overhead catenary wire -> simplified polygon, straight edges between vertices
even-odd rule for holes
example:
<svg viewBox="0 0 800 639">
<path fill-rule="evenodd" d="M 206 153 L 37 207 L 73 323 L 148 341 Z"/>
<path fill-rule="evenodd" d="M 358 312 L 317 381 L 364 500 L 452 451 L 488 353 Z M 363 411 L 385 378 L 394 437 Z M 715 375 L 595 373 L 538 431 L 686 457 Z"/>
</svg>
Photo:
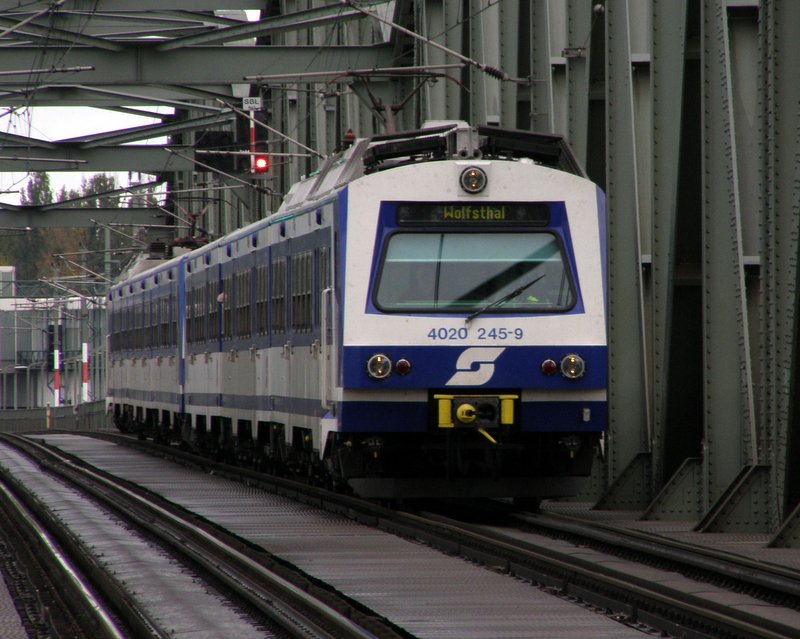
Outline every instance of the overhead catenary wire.
<svg viewBox="0 0 800 639">
<path fill-rule="evenodd" d="M 145 242 L 135 237 L 120 231 L 107 224 L 104 224 L 92 218 L 89 218 L 90 222 L 91 222 L 101 228 L 106 229 L 112 232 L 120 235 L 130 240 L 137 242 L 143 246 L 147 246 L 147 242 Z"/>
<path fill-rule="evenodd" d="M 88 273 L 107 282 L 112 282 L 112 280 L 82 265 L 74 261 L 67 258 L 61 254 L 55 254 L 55 258 L 56 257 L 75 267 Z"/>
<path fill-rule="evenodd" d="M 404 27 L 377 14 L 360 7 L 354 0 L 340 0 L 341 2 L 378 21 L 389 26 L 395 30 L 411 37 L 461 60 L 465 63 L 474 67 L 499 80 L 512 82 L 526 85 L 530 83 L 529 78 L 519 78 L 511 76 L 499 68 L 484 64 L 440 44 L 426 37 L 420 35 Z"/>
<path fill-rule="evenodd" d="M 179 221 L 184 225 L 188 227 L 191 226 L 191 222 L 179 216 L 173 212 L 164 207 L 157 203 L 151 203 L 153 207 L 171 216 Z M 129 193 L 134 197 L 140 197 L 140 195 L 132 192 L 130 188 L 122 188 Z"/>
</svg>

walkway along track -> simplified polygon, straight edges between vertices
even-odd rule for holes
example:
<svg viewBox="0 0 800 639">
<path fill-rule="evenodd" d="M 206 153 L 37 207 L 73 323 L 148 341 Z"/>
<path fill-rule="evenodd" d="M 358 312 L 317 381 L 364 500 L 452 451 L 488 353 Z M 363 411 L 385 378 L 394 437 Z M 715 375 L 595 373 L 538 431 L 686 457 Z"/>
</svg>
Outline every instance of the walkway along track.
<svg viewBox="0 0 800 639">
<path fill-rule="evenodd" d="M 281 478 L 276 478 L 213 462 L 166 447 L 114 436 L 105 437 L 182 463 L 200 466 L 215 473 L 347 516 L 357 521 L 424 543 L 549 587 L 561 596 L 572 597 L 610 610 L 633 623 L 641 623 L 681 637 L 746 637 L 775 639 L 800 636 L 800 607 L 787 600 L 778 606 L 753 598 L 751 605 L 745 594 L 731 605 L 737 594 L 666 570 L 664 579 L 636 576 L 636 566 L 642 568 L 641 562 L 649 563 L 651 555 L 625 562 L 604 556 L 592 558 L 581 552 L 571 552 L 548 538 L 522 538 L 511 528 L 501 529 L 397 511 Z M 736 567 L 728 556 L 728 569 L 731 574 L 749 573 L 753 587 L 785 593 L 797 592 L 798 577 L 787 571 L 778 582 L 774 574 L 751 565 L 747 570 Z M 719 563 L 713 566 L 706 553 L 696 553 L 687 547 L 669 550 L 665 545 L 659 552 L 680 554 L 684 562 L 701 564 L 710 572 L 723 569 Z"/>
<path fill-rule="evenodd" d="M 303 578 L 287 576 L 286 572 L 252 549 L 175 507 L 102 472 L 86 467 L 55 450 L 23 437 L 2 435 L 1 439 L 35 460 L 43 470 L 68 482 L 139 528 L 146 531 L 206 573 L 254 609 L 281 627 L 287 636 L 354 639 L 398 638 L 402 636 L 376 619 L 365 617 L 341 600 L 334 600 L 330 593 L 320 590 Z M 5 479 L 40 518 L 55 530 L 61 528 L 58 539 L 69 546 L 71 556 L 80 558 L 81 569 L 91 578 L 103 595 L 111 598 L 113 607 L 133 630 L 136 637 L 174 637 L 170 629 L 160 628 L 136 602 L 135 597 L 94 561 L 89 550 L 76 546 L 73 534 L 63 529 L 52 513 L 11 476 Z M 360 618 L 370 629 L 363 627 L 352 618 Z M 114 636 L 98 633 L 86 636 Z M 281 569 L 285 575 L 278 575 L 275 568 Z M 314 594 L 327 598 L 327 603 Z"/>
</svg>

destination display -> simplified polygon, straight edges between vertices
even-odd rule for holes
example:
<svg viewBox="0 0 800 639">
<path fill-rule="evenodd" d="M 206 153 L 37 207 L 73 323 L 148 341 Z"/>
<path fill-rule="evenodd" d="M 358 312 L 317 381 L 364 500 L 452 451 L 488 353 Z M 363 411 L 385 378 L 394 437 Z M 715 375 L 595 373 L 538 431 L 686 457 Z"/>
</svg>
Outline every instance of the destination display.
<svg viewBox="0 0 800 639">
<path fill-rule="evenodd" d="M 550 222 L 550 208 L 548 203 L 541 202 L 525 203 L 470 203 L 459 202 L 455 203 L 402 203 L 397 205 L 396 215 L 398 225 L 418 225 L 422 224 L 453 225 L 512 225 L 547 226 Z"/>
</svg>

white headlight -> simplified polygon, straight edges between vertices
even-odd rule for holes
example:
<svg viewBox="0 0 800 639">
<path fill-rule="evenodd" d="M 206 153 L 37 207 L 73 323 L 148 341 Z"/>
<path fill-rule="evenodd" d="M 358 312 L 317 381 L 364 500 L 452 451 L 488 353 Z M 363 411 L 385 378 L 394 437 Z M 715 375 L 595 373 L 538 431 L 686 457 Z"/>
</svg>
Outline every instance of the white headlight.
<svg viewBox="0 0 800 639">
<path fill-rule="evenodd" d="M 460 184 L 465 191 L 472 194 L 480 193 L 486 187 L 487 181 L 487 176 L 483 169 L 476 167 L 468 167 L 461 173 L 460 180 Z"/>
<path fill-rule="evenodd" d="M 585 362 L 578 354 L 568 354 L 561 360 L 561 364 L 560 366 L 562 375 L 569 379 L 580 379 L 585 373 Z"/>
<path fill-rule="evenodd" d="M 392 370 L 392 361 L 386 356 L 379 353 L 370 357 L 367 363 L 367 371 L 370 376 L 376 379 L 384 379 L 389 376 Z"/>
</svg>

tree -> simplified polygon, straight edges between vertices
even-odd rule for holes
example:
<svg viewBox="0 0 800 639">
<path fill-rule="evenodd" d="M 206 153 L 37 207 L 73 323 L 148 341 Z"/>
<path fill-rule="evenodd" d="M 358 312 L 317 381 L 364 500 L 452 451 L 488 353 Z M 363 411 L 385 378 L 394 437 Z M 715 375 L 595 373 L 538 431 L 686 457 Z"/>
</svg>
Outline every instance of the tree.
<svg viewBox="0 0 800 639">
<path fill-rule="evenodd" d="M 101 273 L 104 264 L 102 252 L 105 248 L 105 236 L 102 230 L 94 229 L 63 227 L 49 227 L 45 230 L 37 228 L 4 236 L 10 240 L 3 243 L 0 259 L 16 267 L 18 280 L 36 280 L 56 275 L 69 276 L 89 276 L 85 268 Z M 82 180 L 80 191 L 61 189 L 55 201 L 49 175 L 42 172 L 32 173 L 20 196 L 21 206 L 42 206 L 57 201 L 76 208 L 120 207 L 120 197 L 113 192 L 117 188 L 114 176 L 103 174 L 96 174 Z M 54 256 L 68 254 L 67 261 Z M 75 262 L 82 266 L 77 266 L 69 262 Z M 100 251 L 96 255 L 91 251 Z"/>
<path fill-rule="evenodd" d="M 16 266 L 18 280 L 35 280 L 57 276 L 78 276 L 91 279 L 91 272 L 102 274 L 112 279 L 121 271 L 130 255 L 127 251 L 135 242 L 130 236 L 146 235 L 146 230 L 125 226 L 118 227 L 118 234 L 106 227 L 97 226 L 92 228 L 49 227 L 45 230 L 35 228 L 29 231 L 13 231 L 0 237 L 7 241 L 0 241 L 0 262 Z M 151 190 L 139 189 L 133 197 L 121 196 L 114 175 L 96 174 L 82 179 L 80 190 L 61 188 L 55 200 L 48 173 L 32 173 L 20 199 L 23 206 L 39 206 L 59 202 L 61 207 L 87 209 L 86 217 L 92 217 L 91 208 L 120 208 L 120 221 L 125 220 L 123 206 L 158 206 L 158 199 Z M 71 284 L 72 288 L 91 294 L 97 293 L 92 282 L 80 283 L 76 281 Z M 115 249 L 122 249 L 119 255 L 114 254 Z"/>
<path fill-rule="evenodd" d="M 14 236 L 6 248 L 5 252 L 8 262 L 16 267 L 18 280 L 35 280 L 39 278 L 43 267 L 49 263 L 50 257 L 44 240 L 45 236 L 41 229 L 33 228 L 32 230 L 24 231 Z M 32 173 L 26 186 L 21 193 L 21 205 L 39 206 L 53 202 L 53 194 L 48 174 L 41 172 Z"/>
</svg>

